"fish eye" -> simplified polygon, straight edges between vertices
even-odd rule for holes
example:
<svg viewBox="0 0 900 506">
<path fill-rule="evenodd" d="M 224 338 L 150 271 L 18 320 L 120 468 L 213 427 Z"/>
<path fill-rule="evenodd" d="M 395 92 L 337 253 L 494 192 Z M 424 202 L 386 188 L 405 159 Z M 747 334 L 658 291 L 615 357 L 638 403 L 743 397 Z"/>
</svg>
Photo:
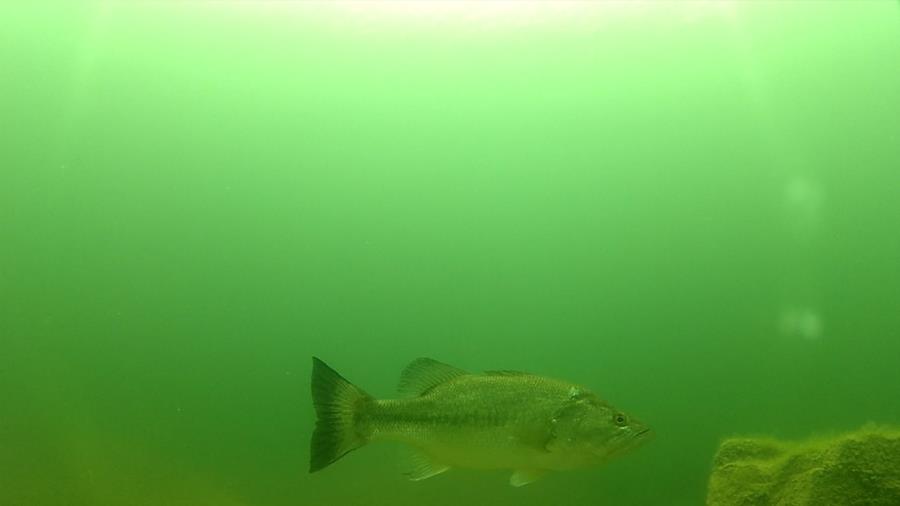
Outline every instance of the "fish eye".
<svg viewBox="0 0 900 506">
<path fill-rule="evenodd" d="M 615 414 L 613 419 L 615 424 L 618 426 L 622 427 L 628 424 L 628 420 L 626 415 L 622 413 L 619 413 Z"/>
</svg>

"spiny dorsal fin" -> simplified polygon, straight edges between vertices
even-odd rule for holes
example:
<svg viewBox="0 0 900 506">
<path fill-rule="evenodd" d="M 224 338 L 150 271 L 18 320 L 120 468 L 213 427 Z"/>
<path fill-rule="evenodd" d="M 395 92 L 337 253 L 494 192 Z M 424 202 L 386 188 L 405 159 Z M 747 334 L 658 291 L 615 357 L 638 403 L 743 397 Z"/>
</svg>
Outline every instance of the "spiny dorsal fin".
<svg viewBox="0 0 900 506">
<path fill-rule="evenodd" d="M 449 365 L 427 358 L 419 358 L 408 364 L 401 374 L 398 390 L 401 395 L 412 397 L 420 396 L 436 386 L 458 377 L 468 374 L 467 372 Z"/>
</svg>

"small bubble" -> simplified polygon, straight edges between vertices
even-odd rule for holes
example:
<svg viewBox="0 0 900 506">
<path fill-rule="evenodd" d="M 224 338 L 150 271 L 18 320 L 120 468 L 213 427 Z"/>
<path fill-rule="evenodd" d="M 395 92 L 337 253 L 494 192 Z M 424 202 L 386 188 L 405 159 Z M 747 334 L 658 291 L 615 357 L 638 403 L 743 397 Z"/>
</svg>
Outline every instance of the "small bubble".
<svg viewBox="0 0 900 506">
<path fill-rule="evenodd" d="M 794 232 L 804 237 L 810 236 L 818 230 L 822 221 L 825 202 L 825 190 L 818 181 L 805 177 L 795 176 L 784 185 L 784 203 L 788 220 Z"/>
<path fill-rule="evenodd" d="M 793 337 L 798 337 L 802 339 L 811 341 L 821 338 L 824 330 L 824 325 L 821 317 L 818 312 L 811 308 L 807 307 L 795 307 L 786 309 L 782 312 L 778 326 L 782 334 Z"/>
</svg>

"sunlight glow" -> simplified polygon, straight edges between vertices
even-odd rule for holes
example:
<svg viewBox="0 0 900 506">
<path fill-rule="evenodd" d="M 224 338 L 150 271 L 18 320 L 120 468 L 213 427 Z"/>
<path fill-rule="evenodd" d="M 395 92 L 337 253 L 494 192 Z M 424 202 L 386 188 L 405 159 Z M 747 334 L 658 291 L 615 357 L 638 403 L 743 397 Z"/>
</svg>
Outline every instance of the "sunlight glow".
<svg viewBox="0 0 900 506">
<path fill-rule="evenodd" d="M 731 10 L 734 0 L 700 0 L 670 3 L 651 0 L 608 0 L 596 1 L 574 0 L 337 0 L 332 5 L 346 12 L 370 16 L 417 21 L 452 21 L 479 24 L 520 24 L 572 18 L 588 14 L 629 15 L 650 11 L 659 12 L 675 7 L 687 21 Z"/>
</svg>

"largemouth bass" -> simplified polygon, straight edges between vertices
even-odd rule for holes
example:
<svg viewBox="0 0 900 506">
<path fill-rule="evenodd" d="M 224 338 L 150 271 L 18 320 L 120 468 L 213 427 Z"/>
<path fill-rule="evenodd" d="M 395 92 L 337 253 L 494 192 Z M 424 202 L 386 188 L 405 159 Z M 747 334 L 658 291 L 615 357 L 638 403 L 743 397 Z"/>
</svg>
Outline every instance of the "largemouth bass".
<svg viewBox="0 0 900 506">
<path fill-rule="evenodd" d="M 473 374 L 428 358 L 420 358 L 409 364 L 401 374 L 398 399 L 378 400 L 352 384 L 318 358 L 313 357 L 311 388 L 317 420 L 311 441 L 310 473 L 321 470 L 351 451 L 378 439 L 404 442 L 411 448 L 405 474 L 412 480 L 421 480 L 441 473 L 453 467 L 479 469 L 508 469 L 514 471 L 509 482 L 517 487 L 535 481 L 549 471 L 573 469 L 597 465 L 636 447 L 649 438 L 652 432 L 646 425 L 610 405 L 585 388 L 568 382 L 515 371 L 489 371 L 482 374 Z"/>
</svg>

